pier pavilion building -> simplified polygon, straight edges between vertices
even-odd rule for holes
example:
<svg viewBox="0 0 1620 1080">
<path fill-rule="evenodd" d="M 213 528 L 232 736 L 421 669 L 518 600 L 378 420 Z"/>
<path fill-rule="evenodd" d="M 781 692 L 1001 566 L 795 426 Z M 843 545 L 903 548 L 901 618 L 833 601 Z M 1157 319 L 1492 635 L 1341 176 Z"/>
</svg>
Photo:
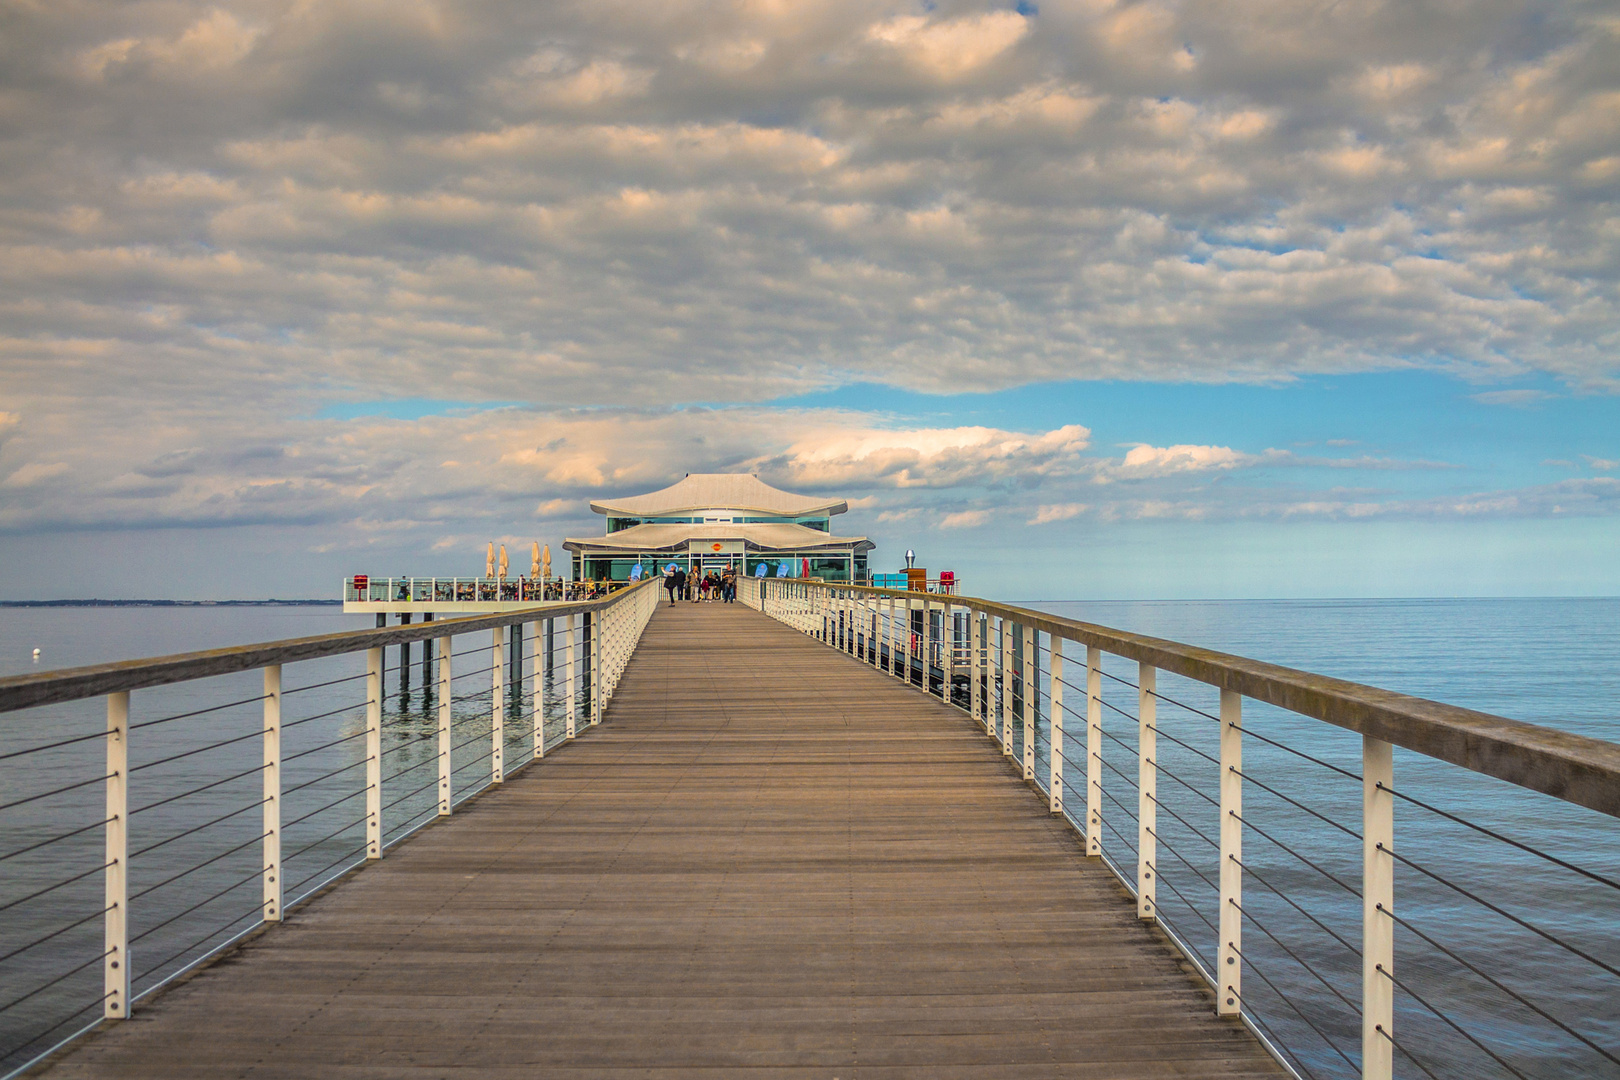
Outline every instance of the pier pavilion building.
<svg viewBox="0 0 1620 1080">
<path fill-rule="evenodd" d="M 844 582 L 867 580 L 868 554 L 875 546 L 867 537 L 833 535 L 831 518 L 848 510 L 845 499 L 794 494 L 771 487 L 751 474 L 690 474 L 675 484 L 655 492 L 621 498 L 593 500 L 589 507 L 606 518 L 605 536 L 565 539 L 564 548 L 572 553 L 574 579 L 625 581 L 638 561 L 647 571 L 673 562 L 690 571 L 704 572 L 732 567 L 753 577 L 763 563 L 773 577 L 784 562 L 792 575 Z"/>
</svg>

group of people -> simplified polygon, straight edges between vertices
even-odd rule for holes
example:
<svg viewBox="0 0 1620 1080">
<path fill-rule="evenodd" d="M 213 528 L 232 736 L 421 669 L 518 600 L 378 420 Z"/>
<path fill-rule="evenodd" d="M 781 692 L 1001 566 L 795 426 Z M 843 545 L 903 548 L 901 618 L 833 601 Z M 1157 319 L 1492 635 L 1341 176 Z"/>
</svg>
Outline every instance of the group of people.
<svg viewBox="0 0 1620 1080">
<path fill-rule="evenodd" d="M 690 573 L 673 563 L 664 570 L 664 586 L 669 596 L 669 603 L 674 604 L 678 599 L 696 603 L 718 601 L 730 603 L 735 601 L 737 586 L 736 568 L 728 567 L 722 572 L 710 571 L 706 574 Z"/>
</svg>

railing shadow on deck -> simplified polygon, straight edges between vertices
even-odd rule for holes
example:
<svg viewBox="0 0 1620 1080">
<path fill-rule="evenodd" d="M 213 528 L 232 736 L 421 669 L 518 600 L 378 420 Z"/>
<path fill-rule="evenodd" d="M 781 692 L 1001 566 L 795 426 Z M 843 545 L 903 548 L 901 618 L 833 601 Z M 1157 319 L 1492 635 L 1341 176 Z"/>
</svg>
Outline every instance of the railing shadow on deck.
<svg viewBox="0 0 1620 1080">
<path fill-rule="evenodd" d="M 1210 986 L 1220 1013 L 1239 1017 L 1298 1077 L 1554 1077 L 1620 1075 L 1620 833 L 1620 746 L 1420 698 L 981 599 L 788 579 L 742 579 L 741 602 L 959 709 L 983 730 L 1044 801 L 1074 827 L 1087 854 L 1109 867 L 1135 899 L 1139 918 L 1158 923 Z M 1471 820 L 1446 805 L 1459 784 L 1489 787 L 1498 801 L 1521 803 L 1531 823 Z"/>
</svg>

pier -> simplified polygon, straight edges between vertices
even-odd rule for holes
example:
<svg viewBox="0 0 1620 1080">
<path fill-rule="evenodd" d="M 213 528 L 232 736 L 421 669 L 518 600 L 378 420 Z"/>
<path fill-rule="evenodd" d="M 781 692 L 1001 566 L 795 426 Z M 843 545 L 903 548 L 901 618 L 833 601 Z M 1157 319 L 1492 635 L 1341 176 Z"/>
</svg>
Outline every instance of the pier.
<svg viewBox="0 0 1620 1080">
<path fill-rule="evenodd" d="M 598 731 L 555 753 L 291 915 L 286 924 L 157 1000 L 139 1022 L 98 1035 L 45 1075 L 55 1078 L 220 1077 L 248 1068 L 283 1076 L 378 1075 L 748 1075 L 1110 1076 L 1283 1076 L 1246 1029 L 1215 1016 L 1212 998 L 1167 940 L 1136 919 L 1134 905 L 1109 872 L 1084 860 L 1072 830 L 1048 813 L 964 716 L 741 605 L 679 604 L 654 616 Z"/>
<path fill-rule="evenodd" d="M 1323 1077 L 1606 1075 L 1616 1072 L 1611 848 L 1559 858 L 1478 824 L 1452 819 L 1509 848 L 1481 873 L 1418 837 L 1435 795 L 1399 784 L 1393 750 L 1483 776 L 1560 814 L 1596 815 L 1608 845 L 1620 810 L 1620 747 L 1465 709 L 971 597 L 777 579 L 743 581 L 738 603 L 668 604 L 651 581 L 597 599 L 0 680 L 0 714 L 49 710 L 104 697 L 106 729 L 28 745 L 0 760 L 87 763 L 89 781 L 46 768 L 0 807 L 11 814 L 96 791 L 85 822 L 40 818 L 12 865 L 51 850 L 68 871 L 0 912 L 95 887 L 76 924 L 0 920 L 5 956 L 43 958 L 7 984 L 8 1066 L 46 1077 L 592 1076 Z M 1422 890 L 1444 886 L 1504 922 L 1486 949 L 1454 939 Z M 1245 702 L 1351 738 L 1355 759 L 1292 728 L 1245 717 Z M 395 648 L 433 640 L 435 678 L 423 687 L 384 660 Z M 1285 828 L 1285 812 L 1331 825 L 1322 847 Z M 159 815 L 207 796 L 228 810 L 163 823 Z M 1581 889 L 1598 890 L 1580 920 L 1559 914 Z M 1504 867 L 1537 858 L 1566 885 Z M 1541 1042 L 1515 1049 L 1529 1017 Z M 219 790 L 248 785 L 239 811 Z"/>
</svg>

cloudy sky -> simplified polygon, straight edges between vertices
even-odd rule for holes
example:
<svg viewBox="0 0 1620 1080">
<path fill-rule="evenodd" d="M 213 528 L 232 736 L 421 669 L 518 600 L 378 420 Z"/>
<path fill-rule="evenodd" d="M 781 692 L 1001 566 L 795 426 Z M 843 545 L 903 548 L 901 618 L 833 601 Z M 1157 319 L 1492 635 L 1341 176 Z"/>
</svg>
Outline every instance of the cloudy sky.
<svg viewBox="0 0 1620 1080">
<path fill-rule="evenodd" d="M 694 471 L 751 470 L 773 484 L 850 498 L 842 529 L 874 537 L 883 569 L 908 545 L 988 594 L 1012 597 L 1620 593 L 1620 17 L 1611 4 L 1472 0 L 1042 0 L 1038 4 L 389 0 L 0 0 L 0 595 L 332 596 L 343 573 L 476 573 L 490 538 L 521 545 L 602 531 L 585 499 L 652 489 Z"/>
</svg>

